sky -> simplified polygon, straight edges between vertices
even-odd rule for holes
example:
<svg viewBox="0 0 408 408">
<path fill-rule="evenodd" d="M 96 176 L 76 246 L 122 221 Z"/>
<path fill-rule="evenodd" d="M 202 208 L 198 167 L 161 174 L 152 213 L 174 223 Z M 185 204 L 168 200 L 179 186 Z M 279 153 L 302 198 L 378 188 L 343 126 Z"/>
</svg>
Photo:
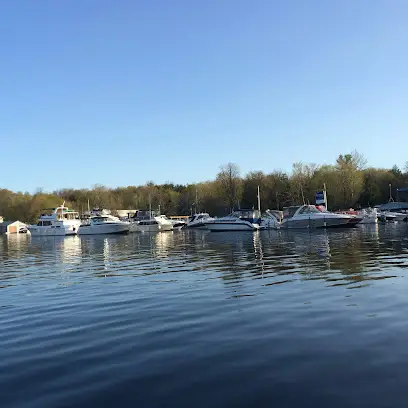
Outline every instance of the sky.
<svg viewBox="0 0 408 408">
<path fill-rule="evenodd" d="M 408 99 L 408 3 L 404 0 L 348 0 L 340 1 L 314 0 L 209 0 L 203 1 L 181 0 L 21 0 L 4 2 L 0 14 L 0 188 L 32 192 L 39 188 L 49 191 L 61 188 L 89 188 L 98 183 L 109 187 L 170 182 L 185 184 L 214 179 L 222 164 L 237 163 L 243 175 L 250 171 L 261 170 L 267 173 L 276 170 L 290 171 L 294 162 L 332 164 L 339 154 L 357 150 L 375 167 L 403 166 L 407 159 Z"/>
</svg>

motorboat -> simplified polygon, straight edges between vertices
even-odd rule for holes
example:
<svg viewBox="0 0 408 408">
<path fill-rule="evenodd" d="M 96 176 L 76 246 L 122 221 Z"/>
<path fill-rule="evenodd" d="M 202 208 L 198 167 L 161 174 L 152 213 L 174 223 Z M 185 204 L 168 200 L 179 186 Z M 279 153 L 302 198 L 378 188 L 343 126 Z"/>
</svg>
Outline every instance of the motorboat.
<svg viewBox="0 0 408 408">
<path fill-rule="evenodd" d="M 161 216 L 164 217 L 166 218 L 164 219 L 168 219 L 173 225 L 173 229 L 176 230 L 180 230 L 186 226 L 187 225 L 187 221 L 183 219 L 179 218 L 169 218 L 165 216 Z"/>
<path fill-rule="evenodd" d="M 173 223 L 164 215 L 156 214 L 149 210 L 138 210 L 130 220 L 130 232 L 160 232 L 169 231 L 173 230 Z"/>
<path fill-rule="evenodd" d="M 378 221 L 378 212 L 376 208 L 368 208 L 359 210 L 355 210 L 352 208 L 348 209 L 350 210 L 344 210 L 335 212 L 338 214 L 344 214 L 352 216 L 355 218 L 359 218 L 360 220 L 359 225 L 364 224 L 376 224 Z"/>
<path fill-rule="evenodd" d="M 241 209 L 235 211 L 228 215 L 228 216 L 205 221 L 205 227 L 211 231 L 252 231 L 262 229 L 261 224 L 261 214 L 259 210 L 245 209 Z"/>
<path fill-rule="evenodd" d="M 378 212 L 376 208 L 368 208 L 357 211 L 357 215 L 362 217 L 362 219 L 359 224 L 377 224 L 378 222 Z"/>
<path fill-rule="evenodd" d="M 392 211 L 379 211 L 378 214 L 378 219 L 384 222 L 387 221 L 392 222 L 405 221 L 407 218 L 407 214 L 405 213 L 396 212 Z"/>
<path fill-rule="evenodd" d="M 285 228 L 322 228 L 345 227 L 352 227 L 358 224 L 363 218 L 356 215 L 333 213 L 326 211 L 322 211 L 318 209 L 313 205 L 302 205 L 300 206 L 293 206 L 285 207 L 283 211 L 283 215 L 281 219 L 278 218 L 276 212 L 268 210 L 262 220 L 262 224 L 268 228 L 276 229 Z M 276 221 L 273 220 L 274 217 Z"/>
<path fill-rule="evenodd" d="M 87 222 L 82 224 L 79 228 L 78 233 L 80 235 L 112 234 L 125 234 L 129 232 L 131 226 L 129 222 L 121 221 L 120 219 L 109 214 L 102 214 L 95 214 L 91 215 Z"/>
<path fill-rule="evenodd" d="M 60 207 L 42 210 L 43 211 L 38 220 L 37 224 L 31 225 L 27 227 L 32 236 L 57 236 L 76 235 L 81 224 L 81 221 L 78 212 L 71 210 L 65 207 L 65 201 Z"/>
<path fill-rule="evenodd" d="M 376 206 L 378 213 L 378 219 L 382 221 L 403 221 L 407 220 L 408 214 L 408 203 L 404 202 L 397 202 L 399 201 L 394 202 L 390 196 L 390 200 L 388 203 Z"/>
<path fill-rule="evenodd" d="M 206 229 L 206 222 L 210 222 L 216 219 L 212 217 L 207 213 L 196 213 L 189 219 L 185 227 L 185 228 Z"/>
<path fill-rule="evenodd" d="M 283 219 L 283 211 L 275 210 L 271 210 L 267 209 L 262 215 L 261 220 L 261 226 L 265 229 L 280 229 Z"/>
</svg>

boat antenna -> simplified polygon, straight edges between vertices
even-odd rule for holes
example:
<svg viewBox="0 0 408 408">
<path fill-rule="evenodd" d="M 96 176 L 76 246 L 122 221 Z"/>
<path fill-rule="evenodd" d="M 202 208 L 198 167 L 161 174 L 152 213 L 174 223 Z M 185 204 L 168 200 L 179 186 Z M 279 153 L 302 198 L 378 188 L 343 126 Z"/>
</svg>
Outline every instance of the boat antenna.
<svg viewBox="0 0 408 408">
<path fill-rule="evenodd" d="M 258 184 L 257 191 L 258 207 L 259 212 L 261 212 L 261 208 L 260 195 L 260 188 Z"/>
</svg>

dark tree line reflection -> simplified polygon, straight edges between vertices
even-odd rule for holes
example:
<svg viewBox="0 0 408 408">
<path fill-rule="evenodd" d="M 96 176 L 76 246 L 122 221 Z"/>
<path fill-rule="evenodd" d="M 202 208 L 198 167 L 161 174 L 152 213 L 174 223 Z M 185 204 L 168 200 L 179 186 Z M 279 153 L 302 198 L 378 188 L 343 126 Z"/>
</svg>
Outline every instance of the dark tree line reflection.
<svg viewBox="0 0 408 408">
<path fill-rule="evenodd" d="M 265 279 L 264 285 L 282 283 L 294 280 L 324 280 L 329 285 L 352 285 L 360 282 L 386 278 L 398 274 L 398 270 L 407 266 L 406 255 L 408 251 L 408 230 L 406 225 L 386 225 L 361 227 L 349 230 L 317 231 L 264 231 L 255 233 L 225 232 L 213 233 L 205 231 L 178 231 L 154 234 L 134 234 L 116 237 L 103 236 L 95 237 L 37 238 L 26 236 L 0 237 L 0 286 L 6 286 L 13 278 L 42 277 L 58 273 L 82 276 L 145 276 L 170 273 L 188 274 L 205 272 L 210 279 L 218 277 L 226 284 L 237 284 L 246 280 Z"/>
</svg>

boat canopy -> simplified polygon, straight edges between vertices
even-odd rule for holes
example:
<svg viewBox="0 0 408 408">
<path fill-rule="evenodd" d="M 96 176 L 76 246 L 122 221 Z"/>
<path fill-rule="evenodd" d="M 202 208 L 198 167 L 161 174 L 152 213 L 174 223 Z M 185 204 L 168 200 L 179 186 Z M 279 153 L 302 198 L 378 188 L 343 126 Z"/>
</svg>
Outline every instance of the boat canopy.
<svg viewBox="0 0 408 408">
<path fill-rule="evenodd" d="M 399 210 L 408 210 L 408 203 L 406 202 L 390 202 L 388 203 L 376 206 L 375 207 L 381 210 L 391 211 L 394 210 L 394 211 Z"/>
<path fill-rule="evenodd" d="M 286 218 L 290 218 L 294 216 L 296 214 L 302 214 L 319 213 L 321 212 L 313 205 L 303 205 L 301 206 L 296 206 L 284 207 L 283 213 L 283 217 Z"/>
<path fill-rule="evenodd" d="M 259 210 L 247 209 L 239 209 L 241 210 L 237 210 L 231 213 L 230 216 L 233 217 L 245 219 L 256 219 L 261 217 L 260 211 Z"/>
</svg>

